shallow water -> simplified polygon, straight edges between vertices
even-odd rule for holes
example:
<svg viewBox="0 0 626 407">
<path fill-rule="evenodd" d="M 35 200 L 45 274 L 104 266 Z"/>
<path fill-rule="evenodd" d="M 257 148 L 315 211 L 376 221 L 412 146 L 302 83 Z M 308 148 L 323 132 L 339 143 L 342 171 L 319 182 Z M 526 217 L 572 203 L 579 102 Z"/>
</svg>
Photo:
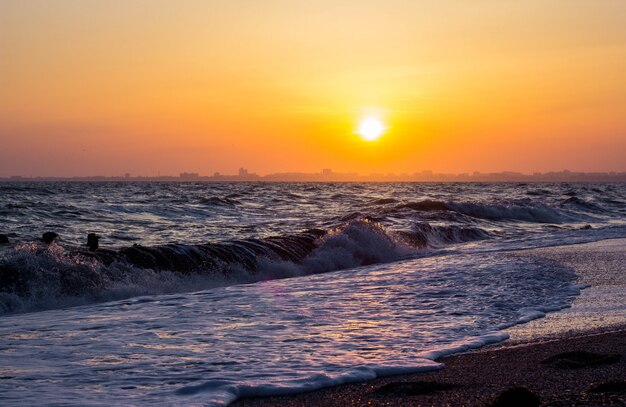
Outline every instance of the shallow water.
<svg viewBox="0 0 626 407">
<path fill-rule="evenodd" d="M 139 403 L 178 404 L 199 403 L 224 404 L 243 394 L 269 394 L 314 388 L 341 382 L 371 378 L 377 375 L 425 369 L 437 366 L 431 359 L 443 351 L 478 345 L 503 339 L 495 330 L 567 305 L 579 289 L 572 285 L 574 273 L 553 263 L 521 257 L 488 254 L 472 256 L 461 255 L 415 260 L 298 278 L 207 290 L 190 294 L 145 297 L 100 305 L 0 318 L 0 359 L 3 363 L 0 384 L 0 399 L 8 403 L 38 404 L 44 396 L 62 404 L 124 403 L 130 397 Z"/>
</svg>

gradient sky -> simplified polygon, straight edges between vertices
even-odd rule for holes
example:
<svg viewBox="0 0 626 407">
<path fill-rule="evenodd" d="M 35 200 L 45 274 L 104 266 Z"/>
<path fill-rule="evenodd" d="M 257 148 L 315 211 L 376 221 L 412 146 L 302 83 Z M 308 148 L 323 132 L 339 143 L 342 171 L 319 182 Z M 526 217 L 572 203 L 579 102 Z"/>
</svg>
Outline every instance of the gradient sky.
<svg viewBox="0 0 626 407">
<path fill-rule="evenodd" d="M 429 169 L 437 172 L 578 170 L 583 171 L 626 171 L 626 1 L 620 0 L 513 0 L 442 1 L 362 0 L 203 0 L 171 1 L 149 0 L 0 0 L 0 176 L 17 175 L 69 176 L 74 175 L 137 175 L 176 174 L 183 171 L 234 173 L 241 165 L 261 174 L 286 171 L 317 172 L 326 167 L 339 172 L 414 172 Z M 377 114 L 389 129 L 377 142 L 365 142 L 354 131 L 366 114 Z"/>
</svg>

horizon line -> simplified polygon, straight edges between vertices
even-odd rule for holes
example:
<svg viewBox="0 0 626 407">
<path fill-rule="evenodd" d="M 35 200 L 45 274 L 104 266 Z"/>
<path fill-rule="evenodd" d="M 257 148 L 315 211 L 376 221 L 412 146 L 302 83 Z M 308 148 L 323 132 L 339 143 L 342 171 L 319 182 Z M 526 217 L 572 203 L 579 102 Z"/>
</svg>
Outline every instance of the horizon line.
<svg viewBox="0 0 626 407">
<path fill-rule="evenodd" d="M 361 182 L 374 181 L 417 182 L 474 181 L 478 182 L 527 181 L 599 181 L 626 182 L 626 171 L 595 171 L 591 172 L 566 170 L 526 173 L 513 171 L 483 172 L 478 171 L 457 173 L 443 173 L 427 170 L 411 173 L 378 173 L 360 174 L 356 172 L 341 173 L 335 172 L 331 169 L 324 169 L 320 172 L 278 172 L 262 175 L 240 168 L 237 174 L 223 174 L 215 171 L 212 175 L 202 175 L 196 172 L 182 172 L 177 175 L 140 175 L 132 176 L 129 172 L 121 175 L 79 175 L 65 176 L 43 175 L 30 176 L 14 175 L 0 177 L 0 181 L 106 181 L 176 181 L 235 182 L 239 181 L 248 182 L 252 181 L 267 182 Z"/>
</svg>

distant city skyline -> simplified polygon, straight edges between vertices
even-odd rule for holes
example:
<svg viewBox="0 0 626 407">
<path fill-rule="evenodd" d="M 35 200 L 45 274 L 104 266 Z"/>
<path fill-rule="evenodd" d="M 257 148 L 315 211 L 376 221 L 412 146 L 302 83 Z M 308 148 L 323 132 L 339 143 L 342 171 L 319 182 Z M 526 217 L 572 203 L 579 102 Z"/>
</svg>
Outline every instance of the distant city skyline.
<svg viewBox="0 0 626 407">
<path fill-rule="evenodd" d="M 535 172 L 531 174 L 509 171 L 486 173 L 475 171 L 471 173 L 439 173 L 428 170 L 411 173 L 375 173 L 365 174 L 336 172 L 329 168 L 325 168 L 318 172 L 309 173 L 299 172 L 285 172 L 260 175 L 241 166 L 236 174 L 223 174 L 218 172 L 208 175 L 195 172 L 183 172 L 176 175 L 134 176 L 128 172 L 120 176 L 98 176 L 52 177 L 41 176 L 33 177 L 14 176 L 6 177 L 0 177 L 0 182 L 23 181 L 142 181 L 227 182 L 248 181 L 271 182 L 366 182 L 372 181 L 393 182 L 626 182 L 626 172 L 579 172 L 567 170 L 546 172 Z"/>
</svg>

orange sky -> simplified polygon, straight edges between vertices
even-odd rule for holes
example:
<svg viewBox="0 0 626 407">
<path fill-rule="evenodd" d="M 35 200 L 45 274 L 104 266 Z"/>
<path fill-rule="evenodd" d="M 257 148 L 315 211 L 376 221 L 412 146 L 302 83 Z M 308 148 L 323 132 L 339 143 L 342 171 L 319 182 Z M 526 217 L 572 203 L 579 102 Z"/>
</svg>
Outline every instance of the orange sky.
<svg viewBox="0 0 626 407">
<path fill-rule="evenodd" d="M 326 167 L 339 172 L 414 172 L 428 169 L 439 172 L 580 170 L 585 171 L 626 171 L 626 2 L 622 0 L 515 1 L 503 0 L 458 1 L 286 0 L 108 1 L 91 0 L 0 0 L 0 175 L 139 175 L 176 174 L 183 171 L 234 173 L 241 165 L 261 174 L 286 171 L 317 172 Z M 376 142 L 365 142 L 354 132 L 363 116 L 374 113 L 381 117 L 389 130 Z"/>
</svg>

